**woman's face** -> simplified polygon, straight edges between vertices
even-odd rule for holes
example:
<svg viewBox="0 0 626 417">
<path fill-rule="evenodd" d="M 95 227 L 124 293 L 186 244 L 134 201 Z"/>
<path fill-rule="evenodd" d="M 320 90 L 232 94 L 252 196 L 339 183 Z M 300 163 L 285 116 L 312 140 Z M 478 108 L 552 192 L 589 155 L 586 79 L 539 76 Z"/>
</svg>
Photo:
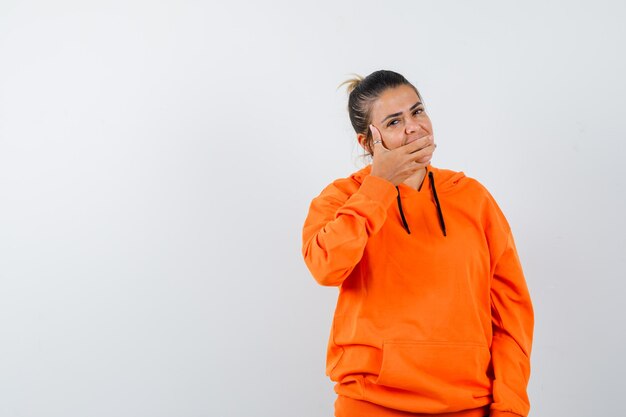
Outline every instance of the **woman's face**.
<svg viewBox="0 0 626 417">
<path fill-rule="evenodd" d="M 371 112 L 371 123 L 380 131 L 384 146 L 388 149 L 393 149 L 412 142 L 419 138 L 432 134 L 432 124 L 416 92 L 411 86 L 403 85 L 397 87 L 386 89 L 373 104 Z M 365 135 L 359 134 L 357 138 L 360 144 L 367 150 L 365 146 Z"/>
</svg>

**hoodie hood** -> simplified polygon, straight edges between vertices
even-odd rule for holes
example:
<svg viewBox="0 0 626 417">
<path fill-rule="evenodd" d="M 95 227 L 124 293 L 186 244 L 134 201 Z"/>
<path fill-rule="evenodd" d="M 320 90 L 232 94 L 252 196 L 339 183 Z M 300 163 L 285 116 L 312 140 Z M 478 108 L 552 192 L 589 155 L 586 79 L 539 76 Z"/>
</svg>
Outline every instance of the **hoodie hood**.
<svg viewBox="0 0 626 417">
<path fill-rule="evenodd" d="M 464 173 L 441 169 L 428 165 L 426 168 L 426 174 L 423 181 L 418 190 L 421 192 L 425 182 L 432 195 L 432 199 L 436 208 L 436 212 L 443 235 L 446 237 L 447 233 L 444 214 L 439 198 L 439 194 L 445 194 L 455 188 L 465 177 Z M 397 193 L 397 201 L 398 209 L 403 226 L 407 234 L 411 234 L 410 227 L 407 221 L 402 204 L 401 193 L 401 189 L 406 186 L 402 184 L 396 187 Z M 352 178 L 360 184 L 364 181 L 362 180 L 371 173 L 371 164 L 353 174 Z"/>
<path fill-rule="evenodd" d="M 426 167 L 427 171 L 422 187 L 429 184 L 428 178 L 429 176 L 428 172 L 433 172 L 434 184 L 439 195 L 444 194 L 458 186 L 463 184 L 463 180 L 467 178 L 464 173 L 445 169 L 440 169 L 429 165 Z M 352 174 L 351 178 L 361 184 L 366 176 L 370 175 L 372 166 L 371 164 Z M 398 188 L 402 189 L 403 185 Z"/>
</svg>

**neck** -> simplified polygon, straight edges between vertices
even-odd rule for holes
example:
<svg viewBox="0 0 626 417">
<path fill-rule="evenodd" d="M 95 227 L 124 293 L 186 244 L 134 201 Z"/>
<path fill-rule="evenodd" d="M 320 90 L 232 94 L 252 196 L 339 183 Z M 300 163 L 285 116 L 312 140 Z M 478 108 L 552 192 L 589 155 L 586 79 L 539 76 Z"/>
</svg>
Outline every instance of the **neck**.
<svg viewBox="0 0 626 417">
<path fill-rule="evenodd" d="M 403 183 L 412 188 L 417 190 L 421 185 L 423 182 L 427 172 L 426 168 L 424 168 L 418 171 L 410 177 L 406 179 Z"/>
</svg>

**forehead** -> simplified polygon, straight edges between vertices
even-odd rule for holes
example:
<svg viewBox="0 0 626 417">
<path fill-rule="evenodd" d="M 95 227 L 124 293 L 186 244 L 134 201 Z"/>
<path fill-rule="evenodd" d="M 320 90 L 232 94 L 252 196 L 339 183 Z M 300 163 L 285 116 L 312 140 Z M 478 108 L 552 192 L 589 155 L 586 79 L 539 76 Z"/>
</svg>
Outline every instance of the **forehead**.
<svg viewBox="0 0 626 417">
<path fill-rule="evenodd" d="M 384 116 L 395 113 L 402 112 L 409 110 L 416 102 L 421 101 L 413 88 L 408 85 L 402 85 L 397 87 L 386 89 L 373 104 L 372 109 L 372 115 L 376 120 L 378 116 Z"/>
</svg>

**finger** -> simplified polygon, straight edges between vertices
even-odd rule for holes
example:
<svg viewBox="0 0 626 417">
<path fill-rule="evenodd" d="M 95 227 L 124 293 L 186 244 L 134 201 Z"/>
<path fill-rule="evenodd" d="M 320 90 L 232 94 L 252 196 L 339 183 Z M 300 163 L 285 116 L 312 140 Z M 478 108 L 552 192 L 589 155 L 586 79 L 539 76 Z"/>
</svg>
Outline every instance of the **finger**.
<svg viewBox="0 0 626 417">
<path fill-rule="evenodd" d="M 413 153 L 418 151 L 434 143 L 433 135 L 428 135 L 420 138 L 414 141 L 403 146 L 403 150 L 407 153 Z"/>
<path fill-rule="evenodd" d="M 425 156 L 416 161 L 416 163 L 424 165 L 430 161 L 432 160 L 432 158 L 433 154 L 429 154 Z"/>
<path fill-rule="evenodd" d="M 419 163 L 423 163 L 433 157 L 432 156 L 437 145 L 433 143 L 419 150 L 414 152 L 409 155 L 410 156 L 409 160 Z"/>
<path fill-rule="evenodd" d="M 382 140 L 382 136 L 380 132 L 374 125 L 370 124 L 369 127 L 372 134 L 373 142 L 372 141 L 374 154 L 378 151 L 379 152 L 381 148 L 385 150 L 389 150 L 384 146 L 384 144 Z"/>
</svg>

